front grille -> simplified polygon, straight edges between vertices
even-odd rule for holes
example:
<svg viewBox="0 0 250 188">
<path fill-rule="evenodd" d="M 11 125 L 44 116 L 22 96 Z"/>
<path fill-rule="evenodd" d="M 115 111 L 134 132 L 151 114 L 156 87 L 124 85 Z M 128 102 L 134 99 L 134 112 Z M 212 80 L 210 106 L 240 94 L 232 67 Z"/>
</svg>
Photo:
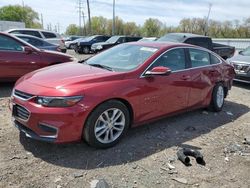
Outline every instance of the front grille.
<svg viewBox="0 0 250 188">
<path fill-rule="evenodd" d="M 236 70 L 247 73 L 250 71 L 250 65 L 240 64 L 236 64 L 234 63 L 233 65 L 235 69 Z"/>
<path fill-rule="evenodd" d="M 23 100 L 27 100 L 31 99 L 34 95 L 30 94 L 17 90 L 15 90 L 14 93 L 15 96 Z"/>
<path fill-rule="evenodd" d="M 23 107 L 19 105 L 18 106 L 17 104 L 13 106 L 13 113 L 15 114 L 12 114 L 16 117 L 26 121 L 27 120 L 29 119 L 30 113 L 30 112 Z"/>
</svg>

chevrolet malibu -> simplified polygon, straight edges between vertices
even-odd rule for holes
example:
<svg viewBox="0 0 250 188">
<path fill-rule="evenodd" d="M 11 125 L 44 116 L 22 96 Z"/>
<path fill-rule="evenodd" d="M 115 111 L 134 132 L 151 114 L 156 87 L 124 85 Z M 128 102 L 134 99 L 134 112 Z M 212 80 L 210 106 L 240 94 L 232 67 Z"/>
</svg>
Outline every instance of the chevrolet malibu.
<svg viewBox="0 0 250 188">
<path fill-rule="evenodd" d="M 83 139 L 90 145 L 99 148 L 106 148 L 115 145 L 124 135 L 129 128 L 135 126 L 167 116 L 193 109 L 209 107 L 215 111 L 222 110 L 225 98 L 230 90 L 235 73 L 233 67 L 211 51 L 186 44 L 164 43 L 152 42 L 148 43 L 139 42 L 135 43 L 122 44 L 99 54 L 81 63 L 69 63 L 52 66 L 30 73 L 19 79 L 14 88 L 10 103 L 15 126 L 28 137 L 35 139 L 49 142 L 60 143 L 76 141 Z"/>
</svg>

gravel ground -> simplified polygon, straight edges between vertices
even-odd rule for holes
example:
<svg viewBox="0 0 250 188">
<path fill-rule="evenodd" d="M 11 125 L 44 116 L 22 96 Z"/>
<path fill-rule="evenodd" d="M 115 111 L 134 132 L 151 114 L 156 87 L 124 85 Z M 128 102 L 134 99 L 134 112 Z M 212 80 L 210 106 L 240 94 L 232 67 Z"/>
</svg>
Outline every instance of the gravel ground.
<svg viewBox="0 0 250 188">
<path fill-rule="evenodd" d="M 219 113 L 210 112 L 203 109 L 189 112 L 183 114 L 168 118 L 136 128 L 130 130 L 121 142 L 113 148 L 103 150 L 99 150 L 89 147 L 85 142 L 59 145 L 50 144 L 36 141 L 27 138 L 16 129 L 12 124 L 11 119 L 11 115 L 8 109 L 8 99 L 12 90 L 13 84 L 9 83 L 0 83 L 0 187 L 53 187 L 57 188 L 64 187 L 90 187 L 90 182 L 97 179 L 105 179 L 111 187 L 143 187 L 141 188 L 163 187 L 250 187 L 250 146 L 242 143 L 245 137 L 250 136 L 250 85 L 235 83 L 226 101 L 223 111 Z M 197 149 L 204 155 L 205 165 L 198 165 L 192 158 L 190 166 L 186 166 L 177 160 L 176 153 L 180 147 L 187 147 Z M 84 58 L 87 56 L 78 56 L 78 58 Z"/>
</svg>

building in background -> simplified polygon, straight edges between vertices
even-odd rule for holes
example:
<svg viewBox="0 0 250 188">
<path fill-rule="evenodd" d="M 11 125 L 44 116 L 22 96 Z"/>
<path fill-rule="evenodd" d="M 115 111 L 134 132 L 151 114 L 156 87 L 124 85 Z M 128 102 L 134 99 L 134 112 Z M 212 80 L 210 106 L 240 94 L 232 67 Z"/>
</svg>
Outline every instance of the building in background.
<svg viewBox="0 0 250 188">
<path fill-rule="evenodd" d="M 5 31 L 11 29 L 21 28 L 25 28 L 25 23 L 23 22 L 6 21 L 0 21 L 0 31 Z"/>
</svg>

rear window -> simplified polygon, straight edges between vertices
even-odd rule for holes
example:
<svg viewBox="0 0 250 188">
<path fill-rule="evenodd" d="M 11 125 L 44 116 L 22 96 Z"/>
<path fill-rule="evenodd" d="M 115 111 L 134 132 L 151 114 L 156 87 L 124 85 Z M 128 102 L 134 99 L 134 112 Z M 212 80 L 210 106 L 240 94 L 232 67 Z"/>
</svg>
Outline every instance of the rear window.
<svg viewBox="0 0 250 188">
<path fill-rule="evenodd" d="M 12 31 L 9 33 L 18 34 L 24 34 L 34 36 L 39 38 L 43 38 L 42 37 L 38 31 L 26 30 L 14 30 L 16 31 Z"/>
<path fill-rule="evenodd" d="M 56 34 L 49 32 L 42 32 L 42 34 L 43 34 L 45 38 L 57 38 Z"/>
<path fill-rule="evenodd" d="M 211 54 L 211 64 L 219 64 L 221 62 L 220 59 L 215 56 Z"/>
<path fill-rule="evenodd" d="M 189 49 L 189 53 L 192 65 L 192 67 L 201 67 L 205 66 L 210 65 L 210 56 L 208 52 L 196 49 Z"/>
</svg>

